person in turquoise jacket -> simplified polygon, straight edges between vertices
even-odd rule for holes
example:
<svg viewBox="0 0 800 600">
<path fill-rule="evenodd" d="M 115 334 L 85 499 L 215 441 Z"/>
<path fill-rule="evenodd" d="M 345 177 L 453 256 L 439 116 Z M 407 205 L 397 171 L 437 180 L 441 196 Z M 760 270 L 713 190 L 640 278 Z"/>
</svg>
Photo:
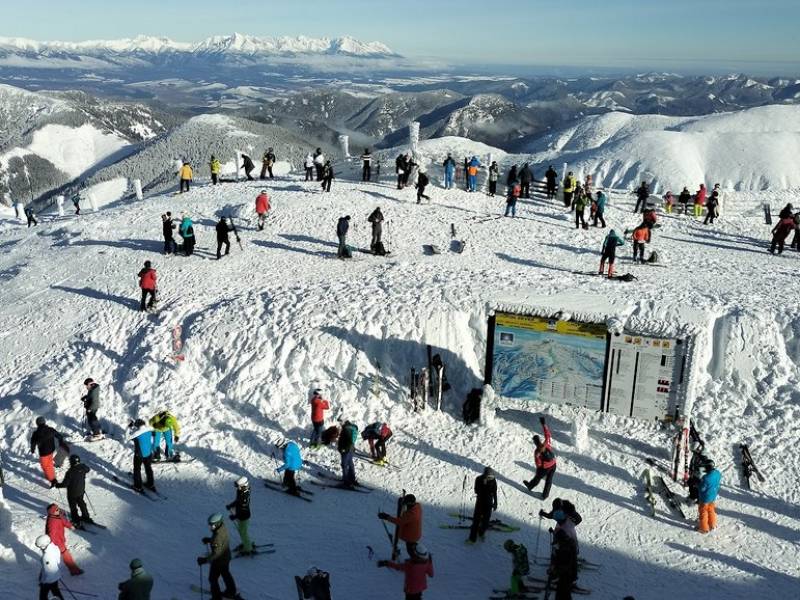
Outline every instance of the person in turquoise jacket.
<svg viewBox="0 0 800 600">
<path fill-rule="evenodd" d="M 701 479 L 698 490 L 698 503 L 699 519 L 698 530 L 702 533 L 707 533 L 711 530 L 716 528 L 716 517 L 715 504 L 719 491 L 721 483 L 721 473 L 716 469 L 713 461 L 708 461 L 705 466 L 706 473 Z"/>
<path fill-rule="evenodd" d="M 152 428 L 146 425 L 145 420 L 138 419 L 129 425 L 130 431 L 128 439 L 133 442 L 134 450 L 133 475 L 133 488 L 140 493 L 143 492 L 141 471 L 143 466 L 146 476 L 145 487 L 156 492 L 154 481 L 152 468 L 153 434 Z"/>
<path fill-rule="evenodd" d="M 608 278 L 613 278 L 614 274 L 614 266 L 617 247 L 624 245 L 624 240 L 612 229 L 604 240 L 602 247 L 599 274 L 602 275 L 605 267 L 606 262 L 608 262 Z"/>
<path fill-rule="evenodd" d="M 192 220 L 184 214 L 178 230 L 183 240 L 183 246 L 184 254 L 187 256 L 192 255 L 195 244 L 195 238 Z"/>
<path fill-rule="evenodd" d="M 279 474 L 284 471 L 283 484 L 287 489 L 288 493 L 295 495 L 299 495 L 299 489 L 296 483 L 295 474 L 297 471 L 301 470 L 303 462 L 299 446 L 295 442 L 291 441 L 283 447 L 283 454 L 284 464 L 276 470 Z"/>
<path fill-rule="evenodd" d="M 596 193 L 596 198 L 595 203 L 596 207 L 594 215 L 593 224 L 596 227 L 598 227 L 598 220 L 601 224 L 600 227 L 605 228 L 606 224 L 604 217 L 604 213 L 607 202 L 607 198 L 605 194 L 599 189 Z"/>
</svg>

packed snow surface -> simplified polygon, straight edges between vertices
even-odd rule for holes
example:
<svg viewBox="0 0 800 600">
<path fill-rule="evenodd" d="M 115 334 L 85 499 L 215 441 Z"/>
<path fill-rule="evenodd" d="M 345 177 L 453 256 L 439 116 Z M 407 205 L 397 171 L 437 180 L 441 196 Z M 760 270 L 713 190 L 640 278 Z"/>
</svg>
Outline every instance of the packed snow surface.
<svg viewBox="0 0 800 600">
<path fill-rule="evenodd" d="M 72 177 L 77 177 L 99 162 L 129 145 L 128 141 L 116 135 L 104 132 L 89 124 L 76 127 L 49 124 L 41 128 L 34 133 L 32 143 L 27 147 L 30 151 L 48 160 L 58 168 Z"/>
<path fill-rule="evenodd" d="M 424 539 L 436 567 L 425 600 L 486 599 L 492 588 L 507 587 L 512 561 L 501 545 L 509 537 L 527 544 L 534 576 L 543 577 L 546 568 L 532 559 L 547 554 L 548 524 L 535 516 L 544 503 L 520 484 L 532 475 L 532 441 L 540 414 L 547 414 L 559 463 L 552 496 L 572 499 L 584 519 L 578 530 L 582 556 L 602 567 L 581 572 L 579 584 L 592 588 L 592 600 L 690 598 L 733 600 L 798 597 L 800 527 L 798 435 L 800 412 L 800 310 L 797 305 L 797 252 L 772 257 L 765 250 L 769 232 L 759 213 L 763 200 L 778 208 L 796 194 L 729 193 L 719 224 L 705 227 L 690 216 L 663 216 L 653 242 L 667 267 L 633 266 L 624 247 L 616 271 L 636 274 L 636 282 L 623 283 L 573 271 L 596 272 L 604 230 L 576 230 L 571 215 L 556 203 L 522 201 L 516 219 L 502 218 L 503 198 L 430 187 L 431 204 L 416 205 L 413 189 L 397 191 L 391 183 L 354 184 L 342 168 L 329 195 L 293 176 L 269 184 L 273 208 L 263 232 L 254 228 L 253 202 L 262 182 L 193 187 L 189 194 L 148 197 L 142 202 L 119 201 L 79 217 L 43 215 L 37 229 L 26 229 L 7 212 L 0 213 L 0 353 L 0 386 L 5 500 L 0 515 L 0 576 L 5 600 L 29 600 L 37 587 L 38 557 L 33 541 L 43 530 L 46 505 L 64 500 L 58 490 L 47 490 L 28 442 L 35 417 L 44 414 L 58 429 L 80 439 L 82 381 L 91 376 L 102 385 L 101 419 L 115 438 L 72 445 L 92 469 L 87 490 L 97 520 L 110 528 L 93 535 L 66 534 L 84 576 L 63 578 L 71 589 L 116 598 L 116 583 L 128 577 L 128 560 L 139 556 L 155 578 L 154 600 L 197 598 L 188 588 L 201 580 L 195 557 L 203 553 L 207 516 L 234 500 L 233 480 L 244 474 L 253 484 L 251 535 L 258 542 L 276 544 L 277 553 L 231 562 L 243 598 L 295 598 L 293 577 L 314 566 L 331 572 L 334 599 L 401 598 L 402 576 L 374 565 L 389 554 L 389 543 L 375 513 L 392 511 L 401 488 L 415 494 L 424 507 Z M 540 302 L 555 295 L 572 311 L 600 296 L 632 319 L 672 321 L 693 311 L 714 337 L 707 359 L 698 363 L 695 420 L 723 474 L 718 529 L 703 537 L 659 500 L 656 518 L 649 516 L 639 477 L 648 457 L 656 459 L 660 474 L 669 456 L 669 433 L 644 422 L 587 412 L 587 450 L 577 451 L 571 433 L 578 409 L 501 400 L 490 426 L 465 426 L 458 416 L 467 391 L 481 385 L 488 307 L 510 298 Z M 275 441 L 298 439 L 307 458 L 339 472 L 335 450 L 307 451 L 309 389 L 320 386 L 333 403 L 328 422 L 339 416 L 363 425 L 385 419 L 396 431 L 388 452 L 399 473 L 357 461 L 358 478 L 376 489 L 367 495 L 309 486 L 312 469 L 299 475 L 301 484 L 315 492 L 312 504 L 263 488 L 261 478 L 276 479 Z M 148 501 L 112 479 L 127 479 L 132 462 L 131 444 L 121 438 L 130 417 L 148 418 L 164 407 L 176 413 L 183 428 L 179 450 L 196 461 L 181 465 L 155 465 L 157 487 L 168 499 Z M 471 511 L 473 479 L 487 464 L 496 469 L 500 491 L 497 517 L 522 529 L 512 534 L 488 532 L 486 542 L 466 547 L 466 531 L 439 528 L 464 501 Z M 406 388 L 410 368 L 424 366 L 426 342 L 442 354 L 452 386 L 442 412 L 412 413 Z M 370 243 L 366 216 L 378 205 L 384 210 L 387 258 L 356 252 L 350 263 L 335 259 L 336 218 L 352 214 L 351 243 L 360 248 Z M 163 257 L 160 215 L 167 210 L 193 217 L 199 244 L 194 257 Z M 160 307 L 156 314 L 139 314 L 136 274 L 147 259 L 159 270 Z M 230 256 L 215 261 L 214 225 L 220 213 L 236 217 L 244 250 L 234 241 Z M 736 445 L 747 441 L 768 481 L 751 492 L 740 481 Z M 637 225 L 629 195 L 613 194 L 606 219 L 618 231 Z M 186 360 L 171 359 L 174 327 L 181 326 Z M 450 224 L 467 244 L 463 255 L 450 252 Z M 422 244 L 440 245 L 442 255 L 425 256 Z"/>
</svg>

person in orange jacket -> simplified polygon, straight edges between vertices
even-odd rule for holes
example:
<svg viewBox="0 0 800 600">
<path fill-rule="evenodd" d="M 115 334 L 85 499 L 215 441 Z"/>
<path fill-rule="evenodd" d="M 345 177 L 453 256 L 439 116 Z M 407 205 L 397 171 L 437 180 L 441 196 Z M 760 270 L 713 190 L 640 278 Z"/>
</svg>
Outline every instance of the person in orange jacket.
<svg viewBox="0 0 800 600">
<path fill-rule="evenodd" d="M 156 299 L 157 275 L 156 270 L 152 268 L 150 261 L 145 261 L 143 269 L 138 273 L 141 294 L 140 311 L 144 311 L 148 309 L 152 309 L 155 303 Z M 146 301 L 149 295 L 149 302 Z"/>
<path fill-rule="evenodd" d="M 63 562 L 73 576 L 83 574 L 83 570 L 78 567 L 66 546 L 65 529 L 74 529 L 73 525 L 63 513 L 58 505 L 54 503 L 49 505 L 47 515 L 45 532 L 50 538 L 52 543 L 59 548 Z"/>
<path fill-rule="evenodd" d="M 311 406 L 311 417 L 313 429 L 310 439 L 310 444 L 311 448 L 317 448 L 321 445 L 320 440 L 324 425 L 324 411 L 330 409 L 330 405 L 329 401 L 323 398 L 320 389 L 315 389 L 309 402 Z"/>
<path fill-rule="evenodd" d="M 263 231 L 266 216 L 269 210 L 271 209 L 270 200 L 266 190 L 262 190 L 260 194 L 257 197 L 255 203 L 255 209 L 258 216 L 258 229 Z"/>
<path fill-rule="evenodd" d="M 422 544 L 417 544 L 412 555 L 403 563 L 385 560 L 378 561 L 378 567 L 387 567 L 404 573 L 404 586 L 405 600 L 422 600 L 422 594 L 427 588 L 427 577 L 433 577 L 434 573 L 432 561 L 432 557 L 427 550 Z"/>
<path fill-rule="evenodd" d="M 650 242 L 650 228 L 644 223 L 634 229 L 632 234 L 633 242 L 633 258 L 634 262 L 639 262 L 644 263 L 645 261 L 644 256 L 645 244 Z"/>
<path fill-rule="evenodd" d="M 529 481 L 522 481 L 529 491 L 534 489 L 543 478 L 545 483 L 542 495 L 543 500 L 547 498 L 551 489 L 553 476 L 556 470 L 556 459 L 552 447 L 552 439 L 550 430 L 545 421 L 545 417 L 540 417 L 539 420 L 542 426 L 544 435 L 544 442 L 538 435 L 534 435 L 534 441 L 535 447 L 534 456 L 534 460 L 536 467 L 536 472 L 534 478 Z"/>
<path fill-rule="evenodd" d="M 381 512 L 377 515 L 380 519 L 390 522 L 396 525 L 398 529 L 398 538 L 406 543 L 406 549 L 410 557 L 413 556 L 413 550 L 421 538 L 422 532 L 422 521 L 423 513 L 421 505 L 417 503 L 415 496 L 412 494 L 408 494 L 402 499 L 403 511 L 399 517 L 393 517 L 387 513 Z"/>
</svg>

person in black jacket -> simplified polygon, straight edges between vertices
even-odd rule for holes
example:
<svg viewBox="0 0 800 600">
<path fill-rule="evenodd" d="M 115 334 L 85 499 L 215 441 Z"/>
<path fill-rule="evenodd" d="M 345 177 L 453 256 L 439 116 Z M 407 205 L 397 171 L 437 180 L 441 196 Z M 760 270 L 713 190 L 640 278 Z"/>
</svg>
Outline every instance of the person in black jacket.
<svg viewBox="0 0 800 600">
<path fill-rule="evenodd" d="M 100 392 L 99 385 L 92 378 L 88 378 L 83 382 L 88 392 L 80 399 L 83 403 L 85 411 L 87 425 L 90 431 L 91 439 L 94 440 L 102 438 L 103 433 L 101 427 L 97 414 L 100 407 Z"/>
<path fill-rule="evenodd" d="M 641 185 L 635 192 L 637 196 L 637 201 L 635 206 L 634 213 L 644 212 L 646 208 L 648 199 L 650 195 L 649 187 L 646 181 L 642 181 Z"/>
<path fill-rule="evenodd" d="M 70 511 L 70 519 L 73 525 L 79 529 L 83 529 L 82 523 L 94 524 L 90 516 L 84 499 L 85 493 L 85 479 L 90 470 L 88 466 L 82 464 L 79 456 L 73 453 L 69 458 L 69 462 L 70 466 L 60 483 L 56 483 L 55 487 L 67 489 L 67 498 Z"/>
<path fill-rule="evenodd" d="M 420 204 L 422 198 L 430 201 L 430 197 L 425 194 L 425 188 L 429 183 L 429 179 L 425 171 L 421 170 L 418 175 L 416 187 L 417 189 L 417 204 Z"/>
<path fill-rule="evenodd" d="M 370 248 L 373 252 L 376 252 L 376 247 L 382 243 L 381 236 L 382 238 L 382 224 L 385 219 L 379 206 L 368 216 L 368 222 L 371 223 L 371 241 Z"/>
<path fill-rule="evenodd" d="M 408 167 L 407 162 L 405 156 L 401 154 L 396 158 L 395 163 L 397 179 L 397 190 L 403 189 L 405 182 L 405 177 Z"/>
<path fill-rule="evenodd" d="M 251 174 L 254 169 L 255 169 L 255 165 L 251 158 L 247 155 L 241 153 L 241 156 L 243 163 L 241 168 L 244 169 L 248 181 L 253 181 L 254 179 Z"/>
<path fill-rule="evenodd" d="M 352 258 L 352 254 L 347 246 L 346 238 L 349 229 L 350 215 L 339 218 L 337 223 L 336 232 L 339 244 L 337 254 L 338 258 Z"/>
<path fill-rule="evenodd" d="M 342 472 L 342 477 L 343 485 L 348 486 L 355 486 L 357 483 L 353 458 L 353 454 L 355 449 L 355 440 L 357 436 L 357 427 L 349 421 L 345 421 L 343 425 L 338 439 L 337 448 L 340 454 L 340 461 Z"/>
<path fill-rule="evenodd" d="M 541 518 L 555 519 L 557 510 L 563 511 L 566 517 L 577 527 L 582 521 L 582 517 L 577 511 L 574 505 L 569 500 L 563 500 L 559 498 L 555 498 L 552 502 L 552 508 L 550 512 L 547 512 L 542 509 L 538 513 Z"/>
<path fill-rule="evenodd" d="M 475 479 L 474 488 L 476 496 L 472 522 L 469 538 L 469 543 L 475 543 L 479 536 L 483 541 L 485 533 L 489 526 L 491 519 L 492 511 L 497 509 L 497 485 L 494 472 L 490 467 L 486 467 L 481 475 Z"/>
<path fill-rule="evenodd" d="M 30 446 L 30 452 L 33 453 L 38 450 L 40 465 L 45 477 L 50 484 L 50 487 L 54 487 L 57 483 L 55 471 L 55 467 L 58 460 L 56 456 L 56 442 L 58 442 L 59 450 L 59 455 L 65 454 L 69 454 L 69 448 L 61 434 L 54 429 L 48 426 L 44 417 L 41 416 L 36 419 L 36 429 L 31 437 Z"/>
<path fill-rule="evenodd" d="M 361 157 L 362 163 L 362 182 L 369 182 L 371 179 L 371 167 L 372 157 L 370 149 L 366 148 L 364 152 Z"/>
<path fill-rule="evenodd" d="M 551 164 L 545 174 L 546 185 L 547 193 L 547 199 L 554 199 L 556 195 L 556 184 L 558 175 Z"/>
<path fill-rule="evenodd" d="M 176 228 L 170 212 L 167 212 L 162 215 L 162 231 L 164 239 L 164 254 L 167 255 L 177 253 L 177 245 L 174 240 L 173 230 Z"/>
<path fill-rule="evenodd" d="M 526 199 L 530 199 L 530 188 L 531 182 L 533 178 L 533 173 L 530 168 L 528 163 L 525 163 L 520 170 L 518 176 L 520 182 L 521 188 L 521 193 Z"/>
<path fill-rule="evenodd" d="M 518 182 L 518 170 L 517 165 L 513 165 L 509 171 L 506 180 L 506 187 L 509 188 L 516 182 Z"/>
<path fill-rule="evenodd" d="M 225 248 L 225 255 L 229 255 L 230 247 L 229 232 L 232 230 L 229 225 L 225 217 L 221 217 L 216 225 L 217 251 L 217 260 L 221 259 L 221 252 L 223 245 Z"/>
<path fill-rule="evenodd" d="M 331 183 L 335 176 L 333 167 L 330 160 L 327 160 L 324 165 L 322 172 L 322 177 L 321 186 L 323 192 L 331 192 Z"/>
<path fill-rule="evenodd" d="M 242 476 L 235 481 L 236 493 L 236 497 L 234 501 L 225 506 L 231 512 L 230 519 L 235 523 L 242 542 L 237 548 L 241 555 L 250 555 L 253 551 L 253 546 L 248 534 L 249 520 L 251 516 L 250 505 L 250 498 L 251 492 L 249 483 L 246 477 Z"/>
</svg>

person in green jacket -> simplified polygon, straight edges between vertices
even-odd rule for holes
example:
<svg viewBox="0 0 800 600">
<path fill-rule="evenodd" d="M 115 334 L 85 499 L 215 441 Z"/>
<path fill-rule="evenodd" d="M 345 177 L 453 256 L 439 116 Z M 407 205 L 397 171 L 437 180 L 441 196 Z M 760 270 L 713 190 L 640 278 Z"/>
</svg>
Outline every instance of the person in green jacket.
<svg viewBox="0 0 800 600">
<path fill-rule="evenodd" d="M 119 593 L 118 600 L 150 600 L 150 595 L 154 584 L 152 576 L 144 570 L 142 561 L 136 557 L 130 563 L 131 577 L 127 580 L 118 584 Z"/>
<path fill-rule="evenodd" d="M 530 570 L 527 548 L 522 544 L 516 544 L 513 540 L 509 539 L 504 544 L 504 549 L 508 552 L 512 554 L 512 571 L 509 594 L 514 595 L 524 593 L 527 589 L 524 583 L 524 577 L 528 575 Z"/>
<path fill-rule="evenodd" d="M 589 199 L 580 184 L 576 185 L 576 186 L 573 198 L 573 205 L 575 209 L 575 219 L 576 229 L 582 228 L 587 230 L 588 226 L 585 219 L 585 210 L 589 202 Z"/>
<path fill-rule="evenodd" d="M 209 545 L 209 554 L 197 557 L 197 564 L 201 566 L 208 562 L 210 566 L 208 580 L 209 581 L 212 600 L 221 600 L 225 598 L 232 598 L 238 600 L 242 597 L 238 595 L 235 582 L 230 572 L 229 567 L 232 556 L 229 543 L 229 535 L 221 514 L 215 513 L 210 516 L 208 520 L 209 527 L 212 533 L 212 537 L 203 537 L 202 542 Z M 222 578 L 226 588 L 224 592 L 220 590 L 219 578 Z"/>
<path fill-rule="evenodd" d="M 153 460 L 158 461 L 162 460 L 161 449 L 161 440 L 163 435 L 166 447 L 164 456 L 166 460 L 173 460 L 177 461 L 181 459 L 174 451 L 173 446 L 173 442 L 178 443 L 180 434 L 180 427 L 176 417 L 168 411 L 164 410 L 155 415 L 149 420 L 149 424 L 153 430 L 154 434 L 153 447 Z"/>
</svg>

